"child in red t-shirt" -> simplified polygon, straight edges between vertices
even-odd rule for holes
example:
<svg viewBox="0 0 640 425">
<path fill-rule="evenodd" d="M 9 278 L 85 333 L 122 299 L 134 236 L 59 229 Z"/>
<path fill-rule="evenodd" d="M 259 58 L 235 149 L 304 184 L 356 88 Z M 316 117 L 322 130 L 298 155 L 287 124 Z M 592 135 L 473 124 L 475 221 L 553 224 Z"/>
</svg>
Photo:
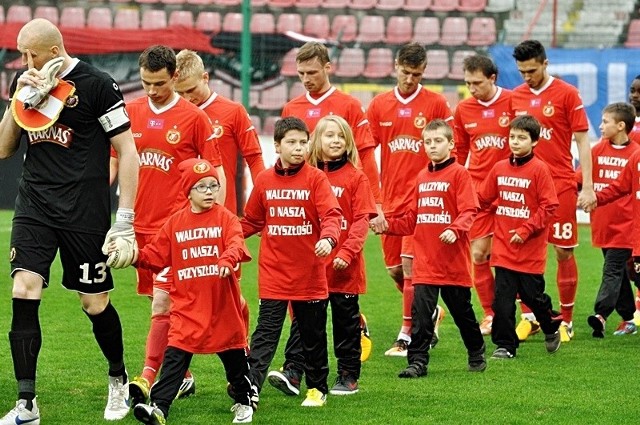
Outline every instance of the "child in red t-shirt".
<svg viewBox="0 0 640 425">
<path fill-rule="evenodd" d="M 416 378 L 427 374 L 430 344 L 434 333 L 434 314 L 440 294 L 459 329 L 464 344 L 468 353 L 468 371 L 481 372 L 486 369 L 485 344 L 471 302 L 471 271 L 470 245 L 468 234 L 477 212 L 478 206 L 469 172 L 450 155 L 454 147 L 453 131 L 444 120 L 436 119 L 426 125 L 422 134 L 425 149 L 430 161 L 426 168 L 418 174 L 414 198 L 411 208 L 402 217 L 388 218 L 388 235 L 413 235 L 415 252 L 412 270 L 414 293 L 412 308 L 412 330 L 411 341 L 408 347 L 408 367 L 399 373 L 399 378 Z"/>
<path fill-rule="evenodd" d="M 309 132 L 303 121 L 293 117 L 286 117 L 276 122 L 274 133 L 275 148 L 279 156 L 275 166 L 259 174 L 245 208 L 245 216 L 241 221 L 245 238 L 261 231 L 258 277 L 258 285 L 260 301 L 257 326 L 251 338 L 249 362 L 251 381 L 259 394 L 277 347 L 289 303 L 298 324 L 304 360 L 304 368 L 308 392 L 301 406 L 320 407 L 326 405 L 328 362 L 326 324 L 328 289 L 325 269 L 328 256 L 340 239 L 341 209 L 325 173 L 305 162 L 308 151 Z"/>
<path fill-rule="evenodd" d="M 181 185 L 190 202 L 189 206 L 180 210 L 170 217 L 149 244 L 135 253 L 134 266 L 147 268 L 157 272 L 170 265 L 174 280 L 167 287 L 159 288 L 168 291 L 171 300 L 170 323 L 167 346 L 159 380 L 151 387 L 150 404 L 137 404 L 134 409 L 135 418 L 144 423 L 164 423 L 194 354 L 217 353 L 225 368 L 227 380 L 234 387 L 234 423 L 247 423 L 252 421 L 251 392 L 246 351 L 246 329 L 243 317 L 240 288 L 233 269 L 240 263 L 251 259 L 245 244 L 239 219 L 216 201 L 220 185 L 216 171 L 207 160 L 193 158 L 181 162 L 178 167 L 181 172 Z"/>
<path fill-rule="evenodd" d="M 477 192 L 481 208 L 488 210 L 497 199 L 494 235 L 490 262 L 495 269 L 495 295 L 493 306 L 495 314 L 492 331 L 492 341 L 497 347 L 492 356 L 497 359 L 510 359 L 515 357 L 519 342 L 515 329 L 516 294 L 532 309 L 545 335 L 545 347 L 550 354 L 556 352 L 560 346 L 560 335 L 558 331 L 562 317 L 552 310 L 551 298 L 545 293 L 544 273 L 546 264 L 548 223 L 559 203 L 548 166 L 533 155 L 533 149 L 540 136 L 540 124 L 533 116 L 521 115 L 510 123 L 509 144 L 512 153 L 511 158 L 497 162 Z"/>
</svg>

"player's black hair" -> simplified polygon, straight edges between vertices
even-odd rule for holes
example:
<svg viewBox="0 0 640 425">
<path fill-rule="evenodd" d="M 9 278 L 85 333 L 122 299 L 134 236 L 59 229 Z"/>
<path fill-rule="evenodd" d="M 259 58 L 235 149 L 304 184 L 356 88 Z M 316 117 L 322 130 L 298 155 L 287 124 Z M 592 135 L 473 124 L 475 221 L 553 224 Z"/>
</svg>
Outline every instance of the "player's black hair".
<svg viewBox="0 0 640 425">
<path fill-rule="evenodd" d="M 510 125 L 510 129 L 522 130 L 526 132 L 530 135 L 532 142 L 538 141 L 540 134 L 541 126 L 538 120 L 534 117 L 530 115 L 523 115 L 518 117 L 511 121 Z"/>
<path fill-rule="evenodd" d="M 496 65 L 493 60 L 489 57 L 484 55 L 478 54 L 466 57 L 463 61 L 463 70 L 465 71 L 472 72 L 481 71 L 485 77 L 489 78 L 493 75 L 498 76 L 498 69 Z"/>
<path fill-rule="evenodd" d="M 526 60 L 535 59 L 538 63 L 543 63 L 547 58 L 545 49 L 543 45 L 537 40 L 525 40 L 519 44 L 515 47 L 513 53 L 513 57 L 519 62 L 528 61 Z"/>
<path fill-rule="evenodd" d="M 300 119 L 296 117 L 288 116 L 290 117 L 285 117 L 275 122 L 274 137 L 274 141 L 279 144 L 285 136 L 288 131 L 295 130 L 305 132 L 308 139 L 309 135 L 309 131 L 305 123 Z"/>
<path fill-rule="evenodd" d="M 423 46 L 416 42 L 403 45 L 398 51 L 396 57 L 397 63 L 400 65 L 404 65 L 408 66 L 412 68 L 416 68 L 427 64 L 426 50 Z"/>
<path fill-rule="evenodd" d="M 628 103 L 624 102 L 616 102 L 608 105 L 603 109 L 602 113 L 609 113 L 612 117 L 616 123 L 619 122 L 625 122 L 625 130 L 628 135 L 633 128 L 635 124 L 636 110 L 634 106 Z"/>
<path fill-rule="evenodd" d="M 139 59 L 139 65 L 140 67 L 152 72 L 157 72 L 165 68 L 172 77 L 175 74 L 177 65 L 176 64 L 176 54 L 172 48 L 162 45 L 153 45 L 144 50 Z"/>
</svg>

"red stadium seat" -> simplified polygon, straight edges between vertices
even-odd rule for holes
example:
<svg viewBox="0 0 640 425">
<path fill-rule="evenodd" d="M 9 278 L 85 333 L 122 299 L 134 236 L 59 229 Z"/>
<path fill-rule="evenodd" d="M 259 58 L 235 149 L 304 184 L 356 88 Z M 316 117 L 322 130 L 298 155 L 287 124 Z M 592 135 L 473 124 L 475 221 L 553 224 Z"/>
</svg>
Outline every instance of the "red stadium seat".
<svg viewBox="0 0 640 425">
<path fill-rule="evenodd" d="M 350 0 L 348 6 L 350 9 L 357 10 L 368 10 L 375 9 L 377 2 L 377 0 Z"/>
<path fill-rule="evenodd" d="M 280 70 L 281 75 L 289 77 L 297 76 L 296 56 L 298 52 L 299 48 L 293 48 L 286 53 L 283 58 L 282 62 L 281 71 Z"/>
<path fill-rule="evenodd" d="M 225 14 L 222 23 L 222 32 L 242 32 L 243 26 L 243 16 L 241 13 L 231 12 Z"/>
<path fill-rule="evenodd" d="M 83 7 L 71 6 L 69 7 L 64 7 L 61 12 L 60 17 L 60 26 L 68 28 L 84 28 L 86 24 L 85 17 L 85 11 Z M 111 22 L 109 22 L 109 27 L 111 26 Z"/>
<path fill-rule="evenodd" d="M 629 24 L 627 39 L 624 45 L 627 47 L 640 47 L 640 19 L 632 19 Z"/>
<path fill-rule="evenodd" d="M 250 90 L 249 95 L 249 105 L 244 105 L 248 109 L 257 106 L 259 102 L 260 94 L 257 90 Z M 233 100 L 237 102 L 242 104 L 242 89 L 237 87 L 233 89 Z"/>
<path fill-rule="evenodd" d="M 167 27 L 167 17 L 165 9 L 147 9 L 143 11 L 141 23 L 141 28 L 146 30 L 157 29 L 162 29 Z"/>
<path fill-rule="evenodd" d="M 250 3 L 250 4 L 252 8 L 257 8 L 265 6 L 268 4 L 268 0 L 251 0 Z"/>
<path fill-rule="evenodd" d="M 411 41 L 413 37 L 412 25 L 413 25 L 411 18 L 407 16 L 391 16 L 388 21 L 386 27 L 386 32 L 385 41 L 386 43 L 398 45 L 407 43 Z"/>
<path fill-rule="evenodd" d="M 430 10 L 437 12 L 450 12 L 455 10 L 458 6 L 458 0 L 432 0 L 432 4 Z"/>
<path fill-rule="evenodd" d="M 383 41 L 385 32 L 385 25 L 383 16 L 373 15 L 364 15 L 360 21 L 359 34 L 357 40 L 362 43 L 377 43 Z"/>
<path fill-rule="evenodd" d="M 269 7 L 282 8 L 286 8 L 293 7 L 295 3 L 295 0 L 268 0 L 268 3 Z"/>
<path fill-rule="evenodd" d="M 214 0 L 214 4 L 219 6 L 228 7 L 239 6 L 242 4 L 242 0 Z"/>
<path fill-rule="evenodd" d="M 262 129 L 262 134 L 264 135 L 273 136 L 275 128 L 275 123 L 282 117 L 278 116 L 271 115 L 264 118 Z"/>
<path fill-rule="evenodd" d="M 208 33 L 216 34 L 220 32 L 222 27 L 221 22 L 221 18 L 220 13 L 216 12 L 206 11 L 200 11 L 197 17 L 195 24 L 195 28 L 203 32 Z"/>
<path fill-rule="evenodd" d="M 403 7 L 404 10 L 408 11 L 423 12 L 429 9 L 431 5 L 431 0 L 405 0 L 405 3 Z"/>
<path fill-rule="evenodd" d="M 57 26 L 59 23 L 59 13 L 57 8 L 53 6 L 37 6 L 34 11 L 33 18 L 42 18 L 48 20 Z"/>
<path fill-rule="evenodd" d="M 107 7 L 96 7 L 90 9 L 87 16 L 87 26 L 93 28 L 112 28 L 113 24 L 113 19 L 111 9 Z"/>
<path fill-rule="evenodd" d="M 182 5 L 186 3 L 186 0 L 161 0 L 161 3 L 167 5 Z"/>
<path fill-rule="evenodd" d="M 25 5 L 11 5 L 8 9 L 6 15 L 6 23 L 26 23 L 32 19 L 32 15 L 31 8 Z"/>
<path fill-rule="evenodd" d="M 316 37 L 325 39 L 329 37 L 330 31 L 330 24 L 328 15 L 324 14 L 310 14 L 305 17 L 303 33 L 308 36 Z"/>
<path fill-rule="evenodd" d="M 323 2 L 322 0 L 296 0 L 294 4 L 296 8 L 301 9 L 315 9 L 320 7 Z"/>
<path fill-rule="evenodd" d="M 256 13 L 252 14 L 250 24 L 250 30 L 252 34 L 271 34 L 275 33 L 275 19 L 272 13 Z"/>
<path fill-rule="evenodd" d="M 463 61 L 465 57 L 472 56 L 477 53 L 472 50 L 458 50 L 453 53 L 450 70 L 448 76 L 450 79 L 459 80 L 464 80 Z"/>
<path fill-rule="evenodd" d="M 285 104 L 288 100 L 288 90 L 286 82 L 282 82 L 272 87 L 265 89 L 260 92 L 260 98 L 259 102 L 256 106 L 260 109 L 265 110 L 278 110 L 282 109 Z"/>
<path fill-rule="evenodd" d="M 446 46 L 459 46 L 466 43 L 468 36 L 468 26 L 466 18 L 462 17 L 453 17 L 449 16 L 443 19 L 440 40 L 440 44 Z"/>
<path fill-rule="evenodd" d="M 327 9 L 341 9 L 346 8 L 349 3 L 349 0 L 323 0 L 321 3 L 321 7 Z"/>
<path fill-rule="evenodd" d="M 339 77 L 346 77 L 348 78 L 361 76 L 365 67 L 365 54 L 363 49 L 357 48 L 346 48 L 342 50 L 338 61 L 335 75 Z"/>
<path fill-rule="evenodd" d="M 470 26 L 469 35 L 467 42 L 468 46 L 488 46 L 495 43 L 497 38 L 495 18 L 489 17 L 474 17 L 471 22 Z"/>
<path fill-rule="evenodd" d="M 333 18 L 331 29 L 331 33 L 330 37 L 345 43 L 351 42 L 355 40 L 357 33 L 357 18 L 353 15 L 338 15 Z"/>
<path fill-rule="evenodd" d="M 441 49 L 427 50 L 427 66 L 423 75 L 424 78 L 428 80 L 437 80 L 446 78 L 449 73 L 449 55 L 447 50 Z"/>
<path fill-rule="evenodd" d="M 214 4 L 214 0 L 187 0 L 186 3 L 190 5 L 205 6 L 212 5 Z"/>
<path fill-rule="evenodd" d="M 168 20 L 168 26 L 170 27 L 181 26 L 186 27 L 190 29 L 194 27 L 194 17 L 192 12 L 188 10 L 174 10 L 170 12 Z"/>
<path fill-rule="evenodd" d="M 209 79 L 209 86 L 212 91 L 226 98 L 231 99 L 233 95 L 231 86 L 223 81 L 219 79 Z"/>
<path fill-rule="evenodd" d="M 414 41 L 422 45 L 427 45 L 427 46 L 438 43 L 440 39 L 440 22 L 438 18 L 434 16 L 422 16 L 417 18 L 414 25 L 413 40 Z"/>
<path fill-rule="evenodd" d="M 276 33 L 284 33 L 287 31 L 293 31 L 297 33 L 302 33 L 302 19 L 300 15 L 296 13 L 283 13 L 278 16 L 276 27 Z"/>
<path fill-rule="evenodd" d="M 5 17 L 4 6 L 2 5 L 0 5 L 0 24 L 4 24 L 5 22 Z"/>
<path fill-rule="evenodd" d="M 117 29 L 136 29 L 140 28 L 140 18 L 139 13 L 137 9 L 128 9 L 117 9 L 115 14 L 113 26 Z"/>
<path fill-rule="evenodd" d="M 385 78 L 390 76 L 394 71 L 394 56 L 393 51 L 389 48 L 373 48 L 369 50 L 366 66 L 363 72 L 363 76 L 367 78 Z"/>
<path fill-rule="evenodd" d="M 487 0 L 459 0 L 459 3 L 456 9 L 461 12 L 480 12 L 484 11 L 487 5 Z"/>
<path fill-rule="evenodd" d="M 304 87 L 303 83 L 299 81 L 297 81 L 292 84 L 289 90 L 288 99 L 289 100 L 293 99 L 305 93 L 306 93 L 306 89 Z"/>
<path fill-rule="evenodd" d="M 255 129 L 258 134 L 262 134 L 262 121 L 259 115 L 250 115 L 250 119 Z"/>
<path fill-rule="evenodd" d="M 376 9 L 380 10 L 389 11 L 395 11 L 403 8 L 405 1 L 403 0 L 378 0 L 376 7 Z"/>
<path fill-rule="evenodd" d="M 159 3 L 159 0 L 133 0 L 136 2 L 134 3 L 143 4 L 152 4 Z M 123 0 L 118 0 L 116 1 L 120 2 Z"/>
<path fill-rule="evenodd" d="M 485 12 L 497 13 L 511 11 L 515 9 L 515 0 L 488 0 L 487 6 L 484 8 Z"/>
</svg>

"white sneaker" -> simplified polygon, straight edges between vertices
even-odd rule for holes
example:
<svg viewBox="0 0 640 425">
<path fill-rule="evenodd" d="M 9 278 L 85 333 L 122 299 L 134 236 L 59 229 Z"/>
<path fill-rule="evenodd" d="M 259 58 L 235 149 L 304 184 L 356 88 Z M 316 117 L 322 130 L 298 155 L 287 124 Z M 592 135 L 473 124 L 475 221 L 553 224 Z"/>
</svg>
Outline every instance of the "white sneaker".
<svg viewBox="0 0 640 425">
<path fill-rule="evenodd" d="M 0 420 L 0 425 L 14 425 L 19 424 L 40 425 L 40 421 L 39 410 L 36 403 L 35 397 L 33 400 L 33 406 L 32 410 L 28 410 L 26 407 L 27 400 L 22 399 L 17 401 L 15 407 L 2 418 Z"/>
<path fill-rule="evenodd" d="M 119 420 L 124 418 L 128 413 L 130 409 L 129 384 L 122 384 L 121 379 L 119 378 L 109 377 L 109 392 L 107 405 L 104 412 L 104 420 Z"/>
<path fill-rule="evenodd" d="M 196 389 L 195 382 L 193 375 L 188 376 L 190 377 L 184 377 L 181 385 L 175 398 L 176 399 L 189 397 L 191 395 L 195 394 Z"/>
<path fill-rule="evenodd" d="M 231 411 L 234 412 L 235 416 L 232 423 L 248 423 L 252 422 L 253 408 L 247 405 L 243 405 L 238 402 L 231 407 Z"/>
</svg>

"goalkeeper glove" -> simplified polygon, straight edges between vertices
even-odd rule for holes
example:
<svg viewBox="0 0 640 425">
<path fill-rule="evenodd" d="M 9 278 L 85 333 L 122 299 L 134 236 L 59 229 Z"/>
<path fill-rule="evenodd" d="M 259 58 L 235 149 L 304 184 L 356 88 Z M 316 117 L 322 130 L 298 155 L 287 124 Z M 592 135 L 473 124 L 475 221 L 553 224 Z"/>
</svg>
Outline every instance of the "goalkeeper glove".
<svg viewBox="0 0 640 425">
<path fill-rule="evenodd" d="M 116 220 L 115 222 L 107 233 L 102 248 L 103 254 L 107 255 L 109 252 L 108 247 L 109 243 L 114 241 L 119 237 L 123 239 L 132 246 L 135 240 L 135 234 L 133 226 L 134 217 L 135 215 L 133 209 L 123 208 L 118 208 L 116 215 Z"/>
<path fill-rule="evenodd" d="M 45 80 L 43 84 L 37 87 L 31 87 L 28 95 L 23 103 L 25 109 L 36 108 L 46 97 L 51 90 L 57 86 L 58 81 L 55 77 L 64 62 L 64 58 L 58 57 L 47 62 L 42 68 L 40 72 L 44 77 Z"/>
<path fill-rule="evenodd" d="M 131 265 L 137 258 L 138 250 L 137 243 L 134 238 L 132 243 L 121 237 L 117 237 L 114 241 L 115 248 L 109 255 L 106 262 L 107 266 L 117 269 L 125 268 Z"/>
<path fill-rule="evenodd" d="M 636 274 L 640 274 L 640 256 L 634 256 L 633 258 L 634 266 L 634 270 Z"/>
</svg>

